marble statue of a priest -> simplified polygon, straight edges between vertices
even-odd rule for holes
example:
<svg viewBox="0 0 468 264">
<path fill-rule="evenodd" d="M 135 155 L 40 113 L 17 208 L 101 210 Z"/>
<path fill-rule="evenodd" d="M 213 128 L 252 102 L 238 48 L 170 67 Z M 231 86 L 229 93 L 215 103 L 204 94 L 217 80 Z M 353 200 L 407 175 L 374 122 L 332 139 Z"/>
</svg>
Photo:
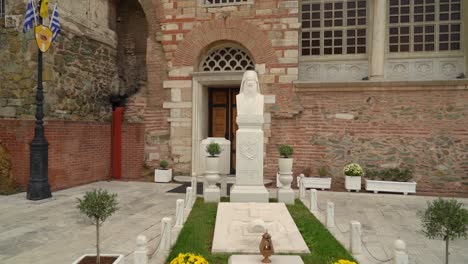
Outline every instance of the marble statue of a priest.
<svg viewBox="0 0 468 264">
<path fill-rule="evenodd" d="M 238 116 L 243 115 L 263 115 L 264 107 L 264 96 L 260 92 L 260 88 L 256 71 L 249 70 L 244 73 L 240 90 L 240 93 L 236 97 L 237 108 L 237 112 Z"/>
</svg>

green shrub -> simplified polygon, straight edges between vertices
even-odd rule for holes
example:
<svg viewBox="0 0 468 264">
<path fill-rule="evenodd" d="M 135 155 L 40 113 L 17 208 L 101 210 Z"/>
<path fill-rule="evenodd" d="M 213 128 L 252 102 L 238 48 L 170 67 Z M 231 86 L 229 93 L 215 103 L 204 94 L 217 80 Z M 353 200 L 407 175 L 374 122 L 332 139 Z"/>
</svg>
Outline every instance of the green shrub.
<svg viewBox="0 0 468 264">
<path fill-rule="evenodd" d="M 221 148 L 219 144 L 214 142 L 212 142 L 206 146 L 206 152 L 211 156 L 209 157 L 214 157 L 218 155 L 222 152 Z"/>
<path fill-rule="evenodd" d="M 116 196 L 117 198 L 117 194 L 110 194 L 105 190 L 100 189 L 96 190 L 85 193 L 84 199 L 77 198 L 77 207 L 81 213 L 85 214 L 96 226 L 96 250 L 97 254 L 96 263 L 99 264 L 100 262 L 100 236 L 99 229 L 103 222 L 109 217 L 116 211 L 118 210 Z"/>
<path fill-rule="evenodd" d="M 168 161 L 164 160 L 161 160 L 159 164 L 161 168 L 162 169 L 166 170 L 169 164 Z"/>
<path fill-rule="evenodd" d="M 290 158 L 293 154 L 293 148 L 289 145 L 288 145 L 282 144 L 284 145 L 280 145 L 278 148 L 279 153 L 282 158 Z"/>
<path fill-rule="evenodd" d="M 413 177 L 413 174 L 411 170 L 407 168 L 403 169 L 397 168 L 388 168 L 390 169 L 376 170 L 367 170 L 366 173 L 366 178 L 370 179 L 371 180 L 394 181 L 401 182 L 406 182 L 410 181 Z"/>
<path fill-rule="evenodd" d="M 329 172 L 328 167 L 324 166 L 323 166 L 318 169 L 318 173 L 320 177 L 325 177 L 329 176 Z"/>
<path fill-rule="evenodd" d="M 346 176 L 363 176 L 364 174 L 362 167 L 359 164 L 355 163 L 352 163 L 348 164 L 344 167 L 343 172 Z"/>
<path fill-rule="evenodd" d="M 428 206 L 426 210 L 419 213 L 421 218 L 424 233 L 429 239 L 442 238 L 446 243 L 445 263 L 448 264 L 449 256 L 449 240 L 453 240 L 462 237 L 467 238 L 468 210 L 463 208 L 463 204 L 454 199 L 446 200 L 440 198 L 432 202 L 428 202 Z"/>
</svg>

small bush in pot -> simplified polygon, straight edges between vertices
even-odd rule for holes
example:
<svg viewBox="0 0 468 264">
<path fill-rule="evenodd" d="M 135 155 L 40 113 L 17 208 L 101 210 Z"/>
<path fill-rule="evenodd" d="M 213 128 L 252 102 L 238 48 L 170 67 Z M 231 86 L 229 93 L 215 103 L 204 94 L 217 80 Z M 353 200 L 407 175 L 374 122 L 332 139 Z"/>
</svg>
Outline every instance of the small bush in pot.
<svg viewBox="0 0 468 264">
<path fill-rule="evenodd" d="M 222 151 L 222 150 L 219 144 L 215 142 L 212 142 L 206 146 L 206 151 L 209 155 L 209 157 L 215 157 L 219 155 Z"/>
<path fill-rule="evenodd" d="M 346 176 L 363 176 L 364 173 L 362 168 L 359 164 L 355 163 L 350 163 L 345 166 L 343 171 Z"/>
<path fill-rule="evenodd" d="M 164 170 L 167 170 L 168 165 L 169 165 L 168 161 L 164 160 L 161 160 L 159 166 L 160 164 L 160 168 Z"/>
<path fill-rule="evenodd" d="M 432 202 L 428 202 L 428 206 L 425 211 L 419 213 L 422 223 L 424 233 L 429 239 L 441 238 L 445 241 L 446 245 L 445 263 L 449 264 L 449 241 L 462 237 L 467 238 L 468 214 L 468 209 L 463 208 L 463 204 L 454 199 L 446 200 L 440 198 Z"/>
<path fill-rule="evenodd" d="M 85 193 L 83 199 L 77 198 L 77 208 L 93 222 L 96 226 L 96 264 L 100 264 L 100 227 L 106 219 L 118 210 L 118 203 L 116 199 L 117 194 L 109 194 L 106 190 L 100 189 L 95 190 Z"/>
<path fill-rule="evenodd" d="M 281 158 L 291 158 L 293 154 L 293 148 L 289 145 L 287 145 L 283 144 L 278 147 L 279 155 L 280 153 Z"/>
</svg>

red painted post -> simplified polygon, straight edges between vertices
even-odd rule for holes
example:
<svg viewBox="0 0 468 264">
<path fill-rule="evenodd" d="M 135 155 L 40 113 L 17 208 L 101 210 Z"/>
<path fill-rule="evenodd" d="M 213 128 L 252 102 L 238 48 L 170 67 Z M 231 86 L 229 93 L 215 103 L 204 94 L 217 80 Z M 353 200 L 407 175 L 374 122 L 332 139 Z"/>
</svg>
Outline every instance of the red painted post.
<svg viewBox="0 0 468 264">
<path fill-rule="evenodd" d="M 123 117 L 124 107 L 115 107 L 113 111 L 112 126 L 112 173 L 113 179 L 121 180 L 122 174 L 122 167 L 121 163 L 122 149 L 121 151 L 122 139 L 121 135 L 122 133 L 122 121 Z"/>
</svg>

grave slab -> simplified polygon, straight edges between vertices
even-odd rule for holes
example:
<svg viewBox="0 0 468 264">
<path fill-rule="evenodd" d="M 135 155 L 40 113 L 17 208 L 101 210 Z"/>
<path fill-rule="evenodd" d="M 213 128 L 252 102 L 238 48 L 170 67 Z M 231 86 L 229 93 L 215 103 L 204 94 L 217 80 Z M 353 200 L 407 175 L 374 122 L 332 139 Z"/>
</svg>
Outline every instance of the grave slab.
<svg viewBox="0 0 468 264">
<path fill-rule="evenodd" d="M 217 213 L 215 231 L 213 242 L 212 253 L 259 253 L 259 245 L 263 234 L 266 230 L 272 237 L 272 241 L 275 253 L 310 253 L 309 249 L 306 244 L 295 223 L 288 211 L 284 203 L 219 203 Z"/>
<path fill-rule="evenodd" d="M 259 255 L 232 255 L 229 259 L 228 264 L 259 264 L 263 260 L 263 256 Z M 271 264 L 304 264 L 303 260 L 298 256 L 292 256 L 274 255 L 269 258 L 272 261 Z"/>
</svg>

